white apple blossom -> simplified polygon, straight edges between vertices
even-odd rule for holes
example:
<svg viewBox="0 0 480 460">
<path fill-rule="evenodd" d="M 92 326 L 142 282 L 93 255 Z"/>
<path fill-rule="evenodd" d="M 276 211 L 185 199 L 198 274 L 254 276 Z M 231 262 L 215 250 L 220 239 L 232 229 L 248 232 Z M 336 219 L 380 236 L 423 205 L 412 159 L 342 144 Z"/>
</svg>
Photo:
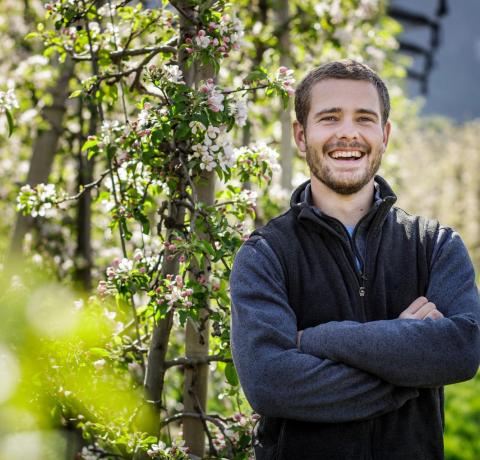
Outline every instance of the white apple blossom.
<svg viewBox="0 0 480 460">
<path fill-rule="evenodd" d="M 224 108 L 223 103 L 224 99 L 224 95 L 221 93 L 214 90 L 209 95 L 208 100 L 207 98 L 207 103 L 210 109 L 214 112 L 218 112 L 223 110 Z"/>
<path fill-rule="evenodd" d="M 205 131 L 206 129 L 206 127 L 199 121 L 192 121 L 189 123 L 189 127 L 190 127 L 193 134 L 201 133 Z"/>
<path fill-rule="evenodd" d="M 197 35 L 195 38 L 195 42 L 197 46 L 204 49 L 208 47 L 210 45 L 211 41 L 211 37 L 210 37 L 206 35 Z"/>
<path fill-rule="evenodd" d="M 119 264 L 116 271 L 117 274 L 129 273 L 133 268 L 133 261 L 128 259 L 129 258 L 122 258 L 122 259 Z"/>
<path fill-rule="evenodd" d="M 15 108 L 19 108 L 19 104 L 15 94 L 13 88 L 9 88 L 6 92 L 2 91 L 0 91 L 0 114 L 4 113 L 7 110 L 11 110 Z"/>
<path fill-rule="evenodd" d="M 45 217 L 47 213 L 52 207 L 52 204 L 59 200 L 54 184 L 46 184 L 40 183 L 34 188 L 27 184 L 22 187 L 18 196 L 17 197 L 17 210 L 25 212 L 29 212 L 32 217 Z"/>
<path fill-rule="evenodd" d="M 247 120 L 248 114 L 248 110 L 247 101 L 241 99 L 237 101 L 233 107 L 233 113 L 235 118 L 236 124 L 240 127 L 246 126 L 245 125 Z"/>
<path fill-rule="evenodd" d="M 93 367 L 94 365 L 95 369 L 99 370 L 103 369 L 106 363 L 105 359 L 100 359 L 98 360 L 93 362 Z"/>
<path fill-rule="evenodd" d="M 183 73 L 180 69 L 178 65 L 164 65 L 163 69 L 165 73 L 165 77 L 170 81 L 174 83 L 184 83 L 183 78 Z"/>
<path fill-rule="evenodd" d="M 206 133 L 209 139 L 215 139 L 218 135 L 220 133 L 220 129 L 218 127 L 211 125 L 209 125 L 209 126 Z"/>
<path fill-rule="evenodd" d="M 151 457 L 155 457 L 158 452 L 162 452 L 165 451 L 166 447 L 166 445 L 164 442 L 160 441 L 156 444 L 153 444 L 149 447 L 151 448 L 147 450 L 147 454 Z"/>
</svg>

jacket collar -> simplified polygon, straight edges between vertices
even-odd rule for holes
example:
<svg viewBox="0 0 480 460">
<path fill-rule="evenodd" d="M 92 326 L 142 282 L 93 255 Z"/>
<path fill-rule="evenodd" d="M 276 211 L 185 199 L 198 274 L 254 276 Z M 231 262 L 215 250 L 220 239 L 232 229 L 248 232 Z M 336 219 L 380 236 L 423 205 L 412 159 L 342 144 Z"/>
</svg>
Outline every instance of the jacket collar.
<svg viewBox="0 0 480 460">
<path fill-rule="evenodd" d="M 312 221 L 338 233 L 338 228 L 334 225 L 337 220 L 323 213 L 313 205 L 310 188 L 310 179 L 302 184 L 293 192 L 290 203 L 291 208 L 296 215 L 298 220 L 307 220 Z M 359 224 L 364 225 L 370 223 L 370 229 L 376 233 L 381 227 L 389 211 L 397 199 L 395 194 L 385 179 L 378 175 L 374 177 L 375 185 L 375 201 L 370 211 L 360 220 Z"/>
</svg>

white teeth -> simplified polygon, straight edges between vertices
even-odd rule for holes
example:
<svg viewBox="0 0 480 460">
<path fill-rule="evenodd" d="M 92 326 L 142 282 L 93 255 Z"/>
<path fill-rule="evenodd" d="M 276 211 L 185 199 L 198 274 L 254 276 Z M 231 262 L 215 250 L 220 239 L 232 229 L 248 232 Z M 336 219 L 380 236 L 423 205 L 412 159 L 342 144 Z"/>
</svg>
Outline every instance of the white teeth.
<svg viewBox="0 0 480 460">
<path fill-rule="evenodd" d="M 359 151 L 335 151 L 330 154 L 331 157 L 335 159 L 340 158 L 360 158 L 363 154 Z"/>
</svg>

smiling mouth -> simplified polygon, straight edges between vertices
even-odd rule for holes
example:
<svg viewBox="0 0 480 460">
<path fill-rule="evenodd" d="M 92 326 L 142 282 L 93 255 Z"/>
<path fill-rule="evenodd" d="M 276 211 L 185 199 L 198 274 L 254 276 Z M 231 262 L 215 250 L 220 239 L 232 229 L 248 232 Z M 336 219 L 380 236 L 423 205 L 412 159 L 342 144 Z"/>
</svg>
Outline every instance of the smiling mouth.
<svg viewBox="0 0 480 460">
<path fill-rule="evenodd" d="M 359 150 L 336 150 L 328 153 L 329 157 L 335 160 L 341 160 L 356 161 L 362 158 L 365 154 L 365 153 Z"/>
</svg>

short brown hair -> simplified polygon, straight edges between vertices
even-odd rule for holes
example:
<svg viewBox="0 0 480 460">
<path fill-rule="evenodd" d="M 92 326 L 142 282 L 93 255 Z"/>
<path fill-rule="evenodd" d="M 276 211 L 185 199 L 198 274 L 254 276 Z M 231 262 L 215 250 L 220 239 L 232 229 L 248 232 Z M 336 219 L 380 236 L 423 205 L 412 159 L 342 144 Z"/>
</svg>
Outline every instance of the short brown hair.
<svg viewBox="0 0 480 460">
<path fill-rule="evenodd" d="M 298 86 L 295 93 L 295 111 L 298 122 L 305 127 L 310 108 L 311 98 L 311 90 L 314 85 L 320 81 L 331 79 L 340 79 L 366 81 L 370 82 L 376 87 L 380 100 L 382 123 L 384 127 L 389 117 L 390 109 L 390 99 L 387 87 L 380 77 L 370 68 L 363 64 L 353 60 L 346 59 L 346 60 L 335 61 L 321 65 L 308 73 L 303 79 Z"/>
</svg>

